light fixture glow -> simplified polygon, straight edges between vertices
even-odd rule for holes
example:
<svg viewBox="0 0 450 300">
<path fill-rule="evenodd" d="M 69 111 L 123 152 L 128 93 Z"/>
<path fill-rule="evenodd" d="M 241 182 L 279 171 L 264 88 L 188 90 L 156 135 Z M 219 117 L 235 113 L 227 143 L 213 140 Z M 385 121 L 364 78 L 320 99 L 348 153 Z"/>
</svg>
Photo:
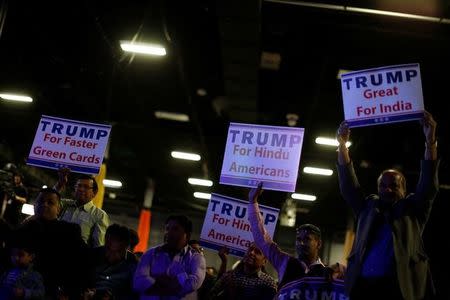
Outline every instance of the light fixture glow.
<svg viewBox="0 0 450 300">
<path fill-rule="evenodd" d="M 32 215 L 30 216 L 34 215 L 34 206 L 30 204 L 24 203 L 21 210 L 22 213 L 28 215 Z"/>
<path fill-rule="evenodd" d="M 291 196 L 291 198 L 298 200 L 313 201 L 314 201 L 318 198 L 316 196 L 312 195 L 296 193 L 293 193 Z"/>
<path fill-rule="evenodd" d="M 0 93 L 0 98 L 2 98 L 4 100 L 14 101 L 21 102 L 25 102 L 29 103 L 33 102 L 33 99 L 31 97 L 24 95 L 10 94 L 6 94 L 2 93 L 1 95 Z"/>
<path fill-rule="evenodd" d="M 122 182 L 116 180 L 104 179 L 103 178 L 103 183 L 105 187 L 116 188 L 121 188 L 122 186 Z"/>
<path fill-rule="evenodd" d="M 293 5 L 323 9 L 328 9 L 333 10 L 354 12 L 366 14 L 384 15 L 387 16 L 412 19 L 423 21 L 433 22 L 437 23 L 450 24 L 450 20 L 446 18 L 443 18 L 428 16 L 414 14 L 402 13 L 390 11 L 363 8 L 357 7 L 338 5 L 317 3 L 313 2 L 298 1 L 288 0 L 265 0 L 265 2 L 269 2 L 283 4 Z"/>
<path fill-rule="evenodd" d="M 317 175 L 331 176 L 333 174 L 333 170 L 329 169 L 320 168 L 312 167 L 305 167 L 303 170 L 304 173 L 312 174 Z"/>
<path fill-rule="evenodd" d="M 176 151 L 172 151 L 171 154 L 172 157 L 174 158 L 187 160 L 198 161 L 201 159 L 201 156 L 197 154 L 191 153 L 182 152 Z"/>
<path fill-rule="evenodd" d="M 318 137 L 315 139 L 315 143 L 322 145 L 333 146 L 337 147 L 339 144 L 337 140 L 335 139 L 324 137 Z M 347 148 L 351 146 L 351 142 L 349 141 L 345 143 Z"/>
<path fill-rule="evenodd" d="M 211 194 L 207 193 L 198 192 L 194 192 L 194 197 L 200 199 L 207 199 L 207 200 L 211 199 Z"/>
<path fill-rule="evenodd" d="M 46 189 L 48 186 L 47 185 L 43 185 L 42 188 L 42 189 Z"/>
<path fill-rule="evenodd" d="M 214 183 L 210 180 L 201 179 L 195 178 L 189 178 L 188 181 L 189 184 L 194 185 L 204 186 L 211 187 L 213 184 Z"/>
<path fill-rule="evenodd" d="M 123 51 L 141 54 L 160 56 L 165 56 L 166 52 L 165 48 L 160 45 L 151 44 L 143 43 L 135 43 L 123 41 L 120 45 Z"/>
<path fill-rule="evenodd" d="M 190 119 L 188 115 L 186 114 L 170 112 L 162 111 L 155 111 L 154 116 L 159 119 L 164 119 L 173 121 L 184 122 L 189 122 Z"/>
</svg>

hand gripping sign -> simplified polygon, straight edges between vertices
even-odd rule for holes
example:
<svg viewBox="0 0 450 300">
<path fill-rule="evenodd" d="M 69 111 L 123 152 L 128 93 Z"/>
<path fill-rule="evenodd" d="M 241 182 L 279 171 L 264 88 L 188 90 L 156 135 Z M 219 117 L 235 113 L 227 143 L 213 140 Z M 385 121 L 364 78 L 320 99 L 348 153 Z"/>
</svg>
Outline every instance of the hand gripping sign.
<svg viewBox="0 0 450 300">
<path fill-rule="evenodd" d="M 110 125 L 97 124 L 53 117 L 43 115 L 40 120 L 32 146 L 28 157 L 27 164 L 37 166 L 54 169 L 58 169 L 61 167 L 68 167 L 74 172 L 89 174 L 98 174 L 102 163 L 105 150 L 111 129 Z"/>
<path fill-rule="evenodd" d="M 350 127 L 355 127 L 407 121 L 421 119 L 423 115 L 424 108 L 419 64 L 406 64 L 365 70 L 346 73 L 341 76 L 341 84 L 343 99 L 345 118 Z"/>
<path fill-rule="evenodd" d="M 221 184 L 249 187 L 256 187 L 258 182 L 264 182 L 264 188 L 270 190 L 276 190 L 290 192 L 295 191 L 304 133 L 304 128 L 270 126 L 234 123 L 230 123 L 220 180 Z"/>
<path fill-rule="evenodd" d="M 200 241 L 203 246 L 214 250 L 218 250 L 225 246 L 229 248 L 231 254 L 238 256 L 243 256 L 253 239 L 248 220 L 248 215 L 247 208 L 249 202 L 213 193 L 208 206 L 204 222 L 200 236 Z M 265 227 L 269 235 L 273 237 L 274 231 L 278 220 L 279 209 L 272 208 L 267 206 L 259 205 Z"/>
</svg>

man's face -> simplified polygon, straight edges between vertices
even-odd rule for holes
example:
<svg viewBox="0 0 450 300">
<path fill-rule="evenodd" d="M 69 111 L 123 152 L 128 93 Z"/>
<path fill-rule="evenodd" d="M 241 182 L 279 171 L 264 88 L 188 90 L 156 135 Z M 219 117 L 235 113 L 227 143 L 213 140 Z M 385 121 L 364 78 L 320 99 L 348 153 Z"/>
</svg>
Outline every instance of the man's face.
<svg viewBox="0 0 450 300">
<path fill-rule="evenodd" d="M 243 263 L 253 269 L 259 269 L 265 265 L 266 261 L 265 257 L 259 248 L 258 248 L 253 244 L 251 244 L 243 258 Z"/>
<path fill-rule="evenodd" d="M 14 185 L 17 186 L 21 184 L 21 180 L 22 181 L 20 176 L 15 175 L 13 179 L 14 181 Z"/>
<path fill-rule="evenodd" d="M 197 243 L 192 244 L 190 246 L 195 250 L 200 253 L 204 253 L 204 250 L 202 246 L 201 248 L 201 245 Z"/>
<path fill-rule="evenodd" d="M 106 260 L 107 260 L 109 264 L 115 264 L 125 259 L 127 251 L 127 244 L 115 238 L 107 237 L 105 240 L 105 252 Z"/>
<path fill-rule="evenodd" d="M 57 219 L 58 216 L 60 212 L 61 208 L 59 199 L 57 195 L 53 193 L 43 193 L 38 198 L 35 205 L 35 212 L 37 217 L 48 221 Z"/>
<path fill-rule="evenodd" d="M 92 200 L 93 197 L 94 199 L 95 194 L 93 190 L 93 180 L 89 179 L 79 179 L 75 185 L 75 199 L 81 204 L 85 204 Z"/>
<path fill-rule="evenodd" d="M 378 181 L 378 193 L 381 200 L 386 203 L 392 203 L 401 199 L 405 197 L 406 193 L 403 180 L 403 176 L 399 173 L 394 171 L 390 172 L 390 171 L 382 174 Z"/>
<path fill-rule="evenodd" d="M 172 248 L 181 248 L 187 244 L 188 238 L 187 234 L 182 226 L 175 221 L 174 220 L 170 220 L 166 225 L 165 230 L 165 239 L 168 245 Z"/>
<path fill-rule="evenodd" d="M 15 267 L 24 268 L 28 267 L 33 260 L 34 259 L 34 255 L 22 249 L 16 248 L 12 248 L 11 251 L 11 262 Z"/>
<path fill-rule="evenodd" d="M 321 246 L 321 241 L 316 235 L 311 233 L 306 230 L 301 230 L 297 233 L 296 240 L 296 249 L 298 256 L 302 259 L 312 259 L 317 260 Z"/>
</svg>

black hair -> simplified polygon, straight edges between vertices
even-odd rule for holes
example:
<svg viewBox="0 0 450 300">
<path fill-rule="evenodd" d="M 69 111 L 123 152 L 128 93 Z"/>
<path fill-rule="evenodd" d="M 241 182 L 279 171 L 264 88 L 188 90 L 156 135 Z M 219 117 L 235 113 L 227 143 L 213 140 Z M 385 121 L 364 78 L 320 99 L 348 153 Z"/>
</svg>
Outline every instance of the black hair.
<svg viewBox="0 0 450 300">
<path fill-rule="evenodd" d="M 198 240 L 189 240 L 188 244 L 190 245 L 195 244 L 200 244 Z"/>
<path fill-rule="evenodd" d="M 42 188 L 40 191 L 41 194 L 54 194 L 58 197 L 58 201 L 61 201 L 61 195 L 57 190 L 53 188 L 48 188 L 49 187 L 45 188 Z"/>
<path fill-rule="evenodd" d="M 138 245 L 140 240 L 137 231 L 131 228 L 129 228 L 130 238 L 130 249 L 133 251 L 134 248 Z"/>
<path fill-rule="evenodd" d="M 130 244 L 131 237 L 130 236 L 130 231 L 128 227 L 117 224 L 111 224 L 107 229 L 105 234 L 105 238 L 114 238 L 124 243 L 128 247 Z"/>
<path fill-rule="evenodd" d="M 93 176 L 85 174 L 81 174 L 83 175 L 78 176 L 77 180 L 92 180 L 93 184 L 93 192 L 96 193 L 98 192 L 98 185 L 96 180 Z"/>
<path fill-rule="evenodd" d="M 170 221 L 174 221 L 178 223 L 184 230 L 189 237 L 192 232 L 192 228 L 193 226 L 191 220 L 189 220 L 186 216 L 182 215 L 170 215 L 166 220 L 165 225 L 167 225 Z"/>
<path fill-rule="evenodd" d="M 320 241 L 321 237 L 321 233 L 320 228 L 312 224 L 304 224 L 296 228 L 297 235 L 300 231 L 306 231 L 311 234 L 315 235 Z"/>
</svg>

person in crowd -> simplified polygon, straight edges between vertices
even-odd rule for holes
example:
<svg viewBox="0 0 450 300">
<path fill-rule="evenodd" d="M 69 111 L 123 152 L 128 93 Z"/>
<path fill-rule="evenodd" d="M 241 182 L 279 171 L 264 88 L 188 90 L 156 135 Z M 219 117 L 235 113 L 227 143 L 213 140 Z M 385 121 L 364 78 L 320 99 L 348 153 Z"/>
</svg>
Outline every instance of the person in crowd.
<svg viewBox="0 0 450 300">
<path fill-rule="evenodd" d="M 106 294 L 116 300 L 130 300 L 137 299 L 137 295 L 132 290 L 133 277 L 138 261 L 134 254 L 128 250 L 130 245 L 130 231 L 127 227 L 116 224 L 112 224 L 107 229 L 105 236 L 105 246 L 92 249 L 91 260 L 92 260 L 93 282 L 91 290 L 94 298 L 103 298 Z"/>
<path fill-rule="evenodd" d="M 197 299 L 197 291 L 202 284 L 205 277 L 205 259 L 203 255 L 188 245 L 192 230 L 192 223 L 186 216 L 180 215 L 173 215 L 168 217 L 165 223 L 165 243 L 149 249 L 141 258 L 134 276 L 134 288 L 140 295 L 141 300 L 165 299 L 169 300 L 182 299 L 188 300 Z"/>
<path fill-rule="evenodd" d="M 427 299 L 434 290 L 430 272 L 429 263 L 423 247 L 422 234 L 431 211 L 433 201 L 438 191 L 438 169 L 436 131 L 437 124 L 430 113 L 425 112 L 421 121 L 425 140 L 425 152 L 418 183 L 414 194 L 407 194 L 405 177 L 400 171 L 391 169 L 383 171 L 378 179 L 378 194 L 365 196 L 357 179 L 349 153 L 345 143 L 350 139 L 350 130 L 346 122 L 341 123 L 337 135 L 339 144 L 338 153 L 338 171 L 341 194 L 351 207 L 356 217 L 356 235 L 352 250 L 348 258 L 348 267 L 345 279 L 346 289 L 352 299 Z"/>
<path fill-rule="evenodd" d="M 297 228 L 295 245 L 298 257 L 296 258 L 281 250 L 277 244 L 270 237 L 264 227 L 258 203 L 258 198 L 262 191 L 262 183 L 259 183 L 258 187 L 251 189 L 249 194 L 248 217 L 251 228 L 252 235 L 257 246 L 277 271 L 279 280 L 279 287 L 283 286 L 287 283 L 306 276 L 311 277 L 317 276 L 320 277 L 329 277 L 334 270 L 338 272 L 344 272 L 343 267 L 337 268 L 328 268 L 322 262 L 319 255 L 322 244 L 320 229 L 316 226 L 311 224 L 303 224 Z"/>
<path fill-rule="evenodd" d="M 245 299 L 250 300 L 254 299 L 263 300 L 267 299 L 268 300 L 273 299 L 276 293 L 276 282 L 271 276 L 264 272 L 262 270 L 266 263 L 266 259 L 260 249 L 258 249 L 254 243 L 252 243 L 244 256 L 241 264 L 233 270 L 227 272 L 219 279 L 210 292 L 210 299 Z"/>
<path fill-rule="evenodd" d="M 22 215 L 21 211 L 23 204 L 27 202 L 28 193 L 26 188 L 23 183 L 23 176 L 18 172 L 13 173 L 12 192 L 9 196 L 9 200 L 4 213 L 4 218 L 11 226 L 16 227 L 22 222 Z"/>
<path fill-rule="evenodd" d="M 139 243 L 140 239 L 137 231 L 131 228 L 129 228 L 130 234 L 130 242 L 129 251 L 133 253 L 135 253 L 135 248 Z"/>
<path fill-rule="evenodd" d="M 35 201 L 35 215 L 24 223 L 18 229 L 23 238 L 33 243 L 36 248 L 36 252 L 35 267 L 43 276 L 46 289 L 46 295 L 47 299 L 55 299 L 64 295 L 72 299 L 78 299 L 87 283 L 86 277 L 84 273 L 87 268 L 86 255 L 86 245 L 81 236 L 81 230 L 79 225 L 64 221 L 58 220 L 58 216 L 61 209 L 61 196 L 57 191 L 51 188 L 46 188 L 41 190 Z"/>
<path fill-rule="evenodd" d="M 98 191 L 98 186 L 96 180 L 92 176 L 86 175 L 82 175 L 78 177 L 75 186 L 74 199 L 64 199 L 64 208 L 59 219 L 80 225 L 83 239 L 89 247 L 95 248 L 104 245 L 104 236 L 109 223 L 109 218 L 106 212 L 95 206 L 92 201 Z M 68 182 L 68 177 L 70 170 L 66 168 L 63 168 L 58 171 L 59 179 L 54 188 L 58 191 L 64 189 Z"/>
<path fill-rule="evenodd" d="M 23 237 L 18 232 L 14 232 L 14 236 L 11 247 L 11 262 L 13 267 L 4 273 L 0 278 L 0 299 L 5 300 L 13 300 L 26 299 L 35 300 L 44 299 L 45 291 L 42 277 L 33 267 L 33 261 L 35 257 L 35 252 L 32 244 Z"/>
</svg>

